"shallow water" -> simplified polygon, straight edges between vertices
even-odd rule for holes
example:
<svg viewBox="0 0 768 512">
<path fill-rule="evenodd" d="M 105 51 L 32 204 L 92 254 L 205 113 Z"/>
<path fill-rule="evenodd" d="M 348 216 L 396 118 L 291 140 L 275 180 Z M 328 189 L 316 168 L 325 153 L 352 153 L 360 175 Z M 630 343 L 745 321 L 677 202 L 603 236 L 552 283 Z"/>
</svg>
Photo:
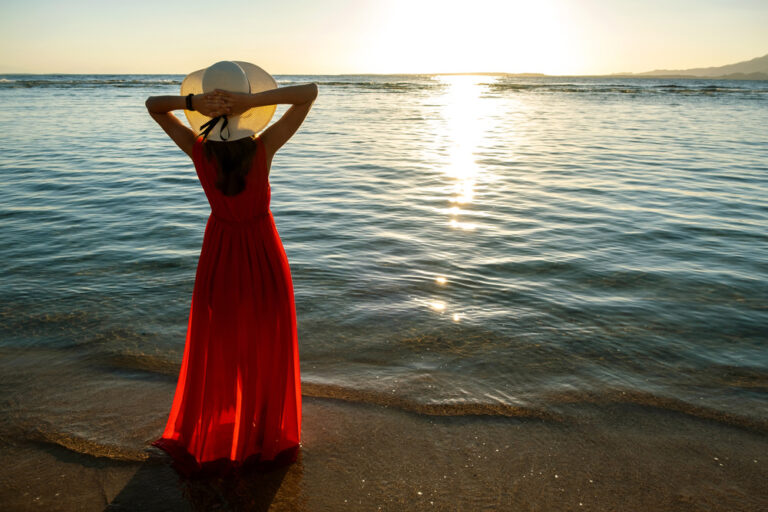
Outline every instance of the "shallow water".
<svg viewBox="0 0 768 512">
<path fill-rule="evenodd" d="M 306 76 L 276 76 L 280 85 L 315 81 L 321 92 L 302 128 L 275 156 L 271 173 L 272 210 L 291 265 L 297 308 L 302 378 L 307 394 L 395 404 L 410 410 L 442 414 L 484 413 L 548 417 L 572 402 L 633 401 L 766 429 L 768 397 L 768 235 L 768 82 L 454 76 Z M 182 355 L 195 270 L 209 208 L 190 161 L 148 116 L 143 103 L 148 95 L 177 93 L 182 76 L 4 75 L 0 77 L 0 120 L 6 128 L 0 143 L 0 235 L 4 243 L 0 246 L 0 363 L 8 412 L 20 389 L 30 389 L 16 371 L 21 367 L 55 376 L 57 366 L 113 376 L 78 382 L 83 404 L 129 379 L 152 393 L 155 379 L 175 380 Z M 45 379 L 36 393 L 36 421 L 56 421 L 59 396 Z M 110 421 L 105 418 L 97 442 L 109 443 Z M 91 427 L 84 411 L 79 434 L 88 438 Z"/>
</svg>

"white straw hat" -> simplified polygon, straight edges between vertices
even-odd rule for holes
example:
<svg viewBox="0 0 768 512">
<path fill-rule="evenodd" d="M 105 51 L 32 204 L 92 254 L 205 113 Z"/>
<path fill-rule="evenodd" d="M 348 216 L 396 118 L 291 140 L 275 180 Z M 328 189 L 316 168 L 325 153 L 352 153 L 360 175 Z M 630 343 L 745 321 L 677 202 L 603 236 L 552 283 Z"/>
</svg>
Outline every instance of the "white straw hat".
<svg viewBox="0 0 768 512">
<path fill-rule="evenodd" d="M 260 67 L 250 63 L 241 61 L 220 61 L 206 68 L 191 73 L 186 76 L 181 85 L 181 95 L 199 94 L 219 89 L 235 92 L 247 92 L 254 93 L 277 88 L 277 84 L 273 77 Z M 220 134 L 225 120 L 220 118 L 207 136 L 207 140 L 237 140 L 254 135 L 266 127 L 276 110 L 276 105 L 266 105 L 250 109 L 237 116 L 226 116 L 226 125 L 223 139 Z M 212 119 L 196 111 L 184 110 L 185 114 L 192 129 L 199 135 L 204 130 L 200 127 Z"/>
</svg>

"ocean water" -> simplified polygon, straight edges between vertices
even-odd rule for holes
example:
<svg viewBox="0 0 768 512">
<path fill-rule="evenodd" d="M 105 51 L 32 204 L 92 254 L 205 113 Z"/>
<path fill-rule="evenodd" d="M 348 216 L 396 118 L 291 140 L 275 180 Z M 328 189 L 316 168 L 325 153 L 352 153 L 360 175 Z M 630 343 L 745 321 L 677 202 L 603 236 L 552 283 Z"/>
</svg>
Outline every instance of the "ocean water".
<svg viewBox="0 0 768 512">
<path fill-rule="evenodd" d="M 279 86 L 316 81 L 320 93 L 304 125 L 275 156 L 271 172 L 272 210 L 290 263 L 295 290 L 304 394 L 391 404 L 408 410 L 442 414 L 491 414 L 550 417 L 567 404 L 631 401 L 761 429 L 768 429 L 768 82 L 440 75 L 277 76 Z M 120 446 L 115 417 L 95 417 L 90 406 L 111 389 L 114 397 L 129 383 L 170 402 L 183 351 L 195 270 L 209 208 L 191 163 L 146 113 L 144 101 L 149 95 L 178 94 L 182 75 L 1 75 L 0 80 L 0 183 L 0 383 L 4 428 L 49 424 L 89 443 Z M 145 438 L 160 434 L 167 409 L 145 419 Z"/>
</svg>

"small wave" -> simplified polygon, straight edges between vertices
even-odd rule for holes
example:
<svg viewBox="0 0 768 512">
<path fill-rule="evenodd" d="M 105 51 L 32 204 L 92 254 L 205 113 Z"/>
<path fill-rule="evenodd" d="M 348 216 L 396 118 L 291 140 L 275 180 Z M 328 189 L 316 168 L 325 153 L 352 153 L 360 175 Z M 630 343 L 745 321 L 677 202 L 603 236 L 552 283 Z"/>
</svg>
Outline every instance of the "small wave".
<svg viewBox="0 0 768 512">
<path fill-rule="evenodd" d="M 151 458 L 149 451 L 132 449 L 130 447 L 100 443 L 77 435 L 58 431 L 51 425 L 37 425 L 19 432 L 22 438 L 34 443 L 54 445 L 64 448 L 72 452 L 93 457 L 106 458 L 119 461 L 143 462 Z"/>
<path fill-rule="evenodd" d="M 312 397 L 327 398 L 380 405 L 431 416 L 469 416 L 480 415 L 522 418 L 532 418 L 554 422 L 579 421 L 578 415 L 575 417 L 557 412 L 558 406 L 583 403 L 596 404 L 619 404 L 623 403 L 641 405 L 664 410 L 674 411 L 702 419 L 707 419 L 756 431 L 768 432 L 768 420 L 742 416 L 692 404 L 676 399 L 640 391 L 615 389 L 596 392 L 572 392 L 553 394 L 542 397 L 542 401 L 547 407 L 527 406 L 519 406 L 501 403 L 468 402 L 456 403 L 422 403 L 407 398 L 374 391 L 351 388 L 336 385 L 302 382 L 302 395 Z"/>
<path fill-rule="evenodd" d="M 585 391 L 576 391 L 546 395 L 542 398 L 546 403 L 555 404 L 580 404 L 587 403 L 599 405 L 624 403 L 633 404 L 678 412 L 701 419 L 706 419 L 761 432 L 768 432 L 768 419 L 748 417 L 734 414 L 703 406 L 694 405 L 679 399 L 657 395 L 649 392 L 634 390 L 610 389 L 597 392 Z"/>
<path fill-rule="evenodd" d="M 675 84 L 650 85 L 628 84 L 595 85 L 591 84 L 563 84 L 541 83 L 489 83 L 490 92 L 519 91 L 527 91 L 561 93 L 588 94 L 653 94 L 710 95 L 714 93 L 721 94 L 738 94 L 747 95 L 768 93 L 768 89 L 761 88 L 727 87 L 719 85 L 695 86 L 687 86 Z"/>
<path fill-rule="evenodd" d="M 460 403 L 422 403 L 403 397 L 375 391 L 329 384 L 322 384 L 307 382 L 302 382 L 302 396 L 325 398 L 380 405 L 431 416 L 463 416 L 482 415 L 527 418 L 535 418 L 543 420 L 561 422 L 565 419 L 562 415 L 534 407 L 517 406 L 501 403 L 464 402 Z"/>
<path fill-rule="evenodd" d="M 13 88 L 89 88 L 110 87 L 125 88 L 142 87 L 165 86 L 179 86 L 182 81 L 175 79 L 131 79 L 109 78 L 102 79 L 96 78 L 32 78 L 28 79 L 0 79 L 0 87 Z"/>
<path fill-rule="evenodd" d="M 179 364 L 161 355 L 149 354 L 138 352 L 124 351 L 107 352 L 99 354 L 95 357 L 101 364 L 110 368 L 118 370 L 128 370 L 148 372 L 173 377 L 177 377 L 180 369 Z"/>
<path fill-rule="evenodd" d="M 367 82 L 361 81 L 321 81 L 317 84 L 322 87 L 345 87 L 361 89 L 391 91 L 403 91 L 401 92 L 437 89 L 445 87 L 443 84 L 438 83 L 410 82 L 406 81 L 398 82 L 379 82 L 371 81 Z"/>
</svg>

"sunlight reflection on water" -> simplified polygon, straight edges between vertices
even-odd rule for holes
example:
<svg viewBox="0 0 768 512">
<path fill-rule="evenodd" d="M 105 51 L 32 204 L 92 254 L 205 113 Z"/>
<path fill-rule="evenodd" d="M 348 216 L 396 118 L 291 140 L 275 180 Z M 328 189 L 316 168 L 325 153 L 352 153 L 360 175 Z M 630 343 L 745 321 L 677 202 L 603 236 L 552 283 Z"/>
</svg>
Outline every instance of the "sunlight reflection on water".
<svg viewBox="0 0 768 512">
<path fill-rule="evenodd" d="M 276 155 L 271 174 L 272 210 L 291 265 L 299 324 L 303 377 L 354 386 L 387 386 L 397 377 L 399 393 L 434 401 L 509 396 L 534 402 L 553 389 L 591 390 L 614 386 L 648 390 L 721 408 L 748 411 L 763 403 L 732 384 L 761 378 L 748 373 L 768 366 L 762 345 L 766 324 L 765 213 L 768 109 L 762 85 L 738 81 L 713 94 L 696 81 L 667 82 L 605 79 L 520 79 L 512 77 L 438 75 L 428 76 L 279 77 L 282 84 L 318 81 L 321 93 L 300 132 Z M 0 292 L 3 346 L 40 346 L 92 352 L 95 362 L 124 354 L 153 368 L 181 359 L 190 296 L 208 207 L 190 162 L 149 119 L 142 103 L 147 95 L 176 93 L 178 77 L 139 77 L 126 87 L 52 77 L 50 83 L 0 87 L 0 120 L 13 127 L 0 142 L 0 178 L 5 196 L 0 208 L 4 286 Z M 70 119 L 68 131 L 62 133 L 62 118 Z"/>
</svg>

